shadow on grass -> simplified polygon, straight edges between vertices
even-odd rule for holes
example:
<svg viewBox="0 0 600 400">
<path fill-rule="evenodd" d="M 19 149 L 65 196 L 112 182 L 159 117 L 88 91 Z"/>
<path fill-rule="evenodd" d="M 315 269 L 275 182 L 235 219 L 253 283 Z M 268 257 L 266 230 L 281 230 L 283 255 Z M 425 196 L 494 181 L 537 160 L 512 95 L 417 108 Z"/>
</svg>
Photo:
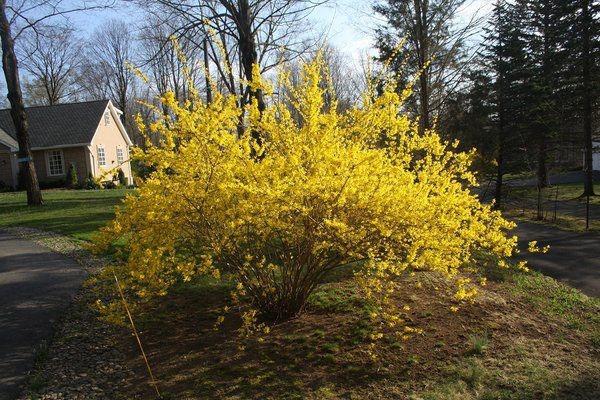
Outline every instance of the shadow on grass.
<svg viewBox="0 0 600 400">
<path fill-rule="evenodd" d="M 577 400 L 600 399 L 600 371 L 596 371 L 596 375 L 592 373 L 584 375 L 573 381 L 559 386 L 558 390 L 548 399 L 553 400 Z"/>
<path fill-rule="evenodd" d="M 58 216 L 54 217 L 45 215 L 33 215 L 25 220 L 17 220 L 2 224 L 7 227 L 26 226 L 42 229 L 48 231 L 60 233 L 84 240 L 90 240 L 98 229 L 104 226 L 114 218 L 114 212 L 100 212 L 92 213 L 88 212 L 84 215 L 68 216 Z"/>
<path fill-rule="evenodd" d="M 550 307 L 553 302 L 533 305 L 519 299 L 523 292 L 532 292 L 530 286 L 508 281 L 503 285 L 517 285 L 516 294 L 492 280 L 487 287 L 497 288 L 473 304 L 464 304 L 458 313 L 449 312 L 454 292 L 447 292 L 437 279 L 421 280 L 422 285 L 416 285 L 416 278 L 407 277 L 397 299 L 399 305 L 410 304 L 410 310 L 400 315 L 411 326 L 425 329 L 424 335 L 415 335 L 407 340 L 391 334 L 377 342 L 375 362 L 369 354 L 371 327 L 349 282 L 331 282 L 318 289 L 305 313 L 294 319 L 271 327 L 271 332 L 258 341 L 241 338 L 237 329 L 242 325 L 238 310 L 231 306 L 228 294 L 229 285 L 206 280 L 181 285 L 166 296 L 145 305 L 134 315 L 160 388 L 168 398 L 320 399 L 325 398 L 408 398 L 411 393 L 422 399 L 586 399 L 597 394 L 593 374 L 585 375 L 597 365 L 590 353 L 582 350 L 591 343 L 587 332 L 572 329 L 550 310 L 540 311 L 540 307 Z M 140 388 L 148 388 L 146 399 L 152 395 L 146 381 L 145 368 L 134 348 L 130 350 L 129 364 L 137 371 L 137 380 L 127 385 L 137 391 L 128 393 L 132 398 L 138 396 Z M 470 336 L 482 332 L 489 332 L 486 350 L 469 356 Z M 579 313 L 578 301 L 568 296 L 564 314 Z M 533 279 L 541 292 L 549 293 L 550 282 Z M 214 329 L 218 315 L 225 315 L 225 320 L 219 329 Z M 232 311 L 222 314 L 223 306 L 229 306 Z"/>
<path fill-rule="evenodd" d="M 342 315 L 306 314 L 301 318 L 273 326 L 271 333 L 262 340 L 240 338 L 238 328 L 242 325 L 238 312 L 221 313 L 222 307 L 229 305 L 229 286 L 205 282 L 195 285 L 183 285 L 158 303 L 148 304 L 136 317 L 151 361 L 162 389 L 173 398 L 266 398 L 305 398 L 304 395 L 328 386 L 341 386 L 349 390 L 390 377 L 389 373 L 373 368 L 370 362 L 362 358 L 346 357 L 346 350 L 355 350 L 356 318 Z M 144 376 L 144 366 L 138 360 L 135 367 L 140 377 Z M 219 315 L 225 315 L 225 322 L 216 330 L 215 323 Z M 143 381 L 139 380 L 133 387 L 142 387 Z"/>
<path fill-rule="evenodd" d="M 127 191 L 123 190 L 105 191 L 48 191 L 44 191 L 45 204 L 40 207 L 30 207 L 25 204 L 25 195 L 21 193 L 0 194 L 0 226 L 26 226 L 61 233 L 85 240 L 90 240 L 93 233 L 113 219 L 115 214 L 115 206 L 119 205 Z"/>
</svg>

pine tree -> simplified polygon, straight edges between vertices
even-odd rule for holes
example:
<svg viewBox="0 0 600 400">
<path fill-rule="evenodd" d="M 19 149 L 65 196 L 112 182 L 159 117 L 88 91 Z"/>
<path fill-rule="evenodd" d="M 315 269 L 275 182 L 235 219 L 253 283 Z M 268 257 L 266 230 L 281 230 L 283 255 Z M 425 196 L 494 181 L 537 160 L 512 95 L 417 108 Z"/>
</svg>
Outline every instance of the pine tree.
<svg viewBox="0 0 600 400">
<path fill-rule="evenodd" d="M 561 98 L 564 93 L 563 86 L 563 74 L 567 61 L 567 56 L 565 50 L 566 33 L 569 28 L 569 5 L 563 0 L 518 0 L 515 7 L 523 17 L 523 37 L 527 52 L 530 56 L 529 69 L 531 86 L 527 103 L 528 123 L 525 127 L 528 135 L 529 150 L 535 157 L 537 181 L 540 190 L 548 185 L 549 154 L 552 150 L 552 145 L 558 142 L 562 119 Z"/>
<path fill-rule="evenodd" d="M 525 156 L 521 151 L 527 142 L 523 135 L 524 127 L 527 123 L 526 105 L 529 100 L 529 67 L 530 61 L 525 50 L 523 28 L 521 21 L 520 8 L 511 4 L 504 0 L 498 0 L 494 6 L 489 26 L 485 31 L 486 34 L 482 54 L 484 65 L 491 78 L 492 88 L 490 95 L 492 128 L 490 132 L 495 136 L 496 182 L 494 195 L 496 207 L 500 207 L 502 203 L 502 192 L 504 175 L 510 170 L 516 172 L 522 167 Z"/>
<path fill-rule="evenodd" d="M 570 28 L 566 33 L 565 53 L 569 63 L 564 73 L 564 80 L 567 84 L 565 92 L 572 100 L 564 103 L 567 107 L 566 113 L 576 118 L 568 118 L 573 125 L 582 127 L 583 134 L 581 138 L 584 150 L 584 189 L 583 196 L 594 195 L 592 170 L 594 110 L 598 109 L 598 103 L 600 84 L 600 2 L 596 0 L 564 0 L 568 5 L 570 13 L 568 19 Z"/>
</svg>

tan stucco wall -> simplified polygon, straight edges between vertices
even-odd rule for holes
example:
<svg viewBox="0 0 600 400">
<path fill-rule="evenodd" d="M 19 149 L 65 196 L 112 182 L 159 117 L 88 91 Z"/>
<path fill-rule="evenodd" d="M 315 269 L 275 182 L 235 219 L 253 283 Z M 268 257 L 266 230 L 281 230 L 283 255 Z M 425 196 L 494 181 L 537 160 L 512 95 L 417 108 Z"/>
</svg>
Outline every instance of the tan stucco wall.
<svg viewBox="0 0 600 400">
<path fill-rule="evenodd" d="M 13 157 L 11 153 L 7 151 L 0 149 L 0 182 L 2 182 L 6 185 L 11 187 L 14 186 L 13 179 L 13 173 L 11 157 Z"/>
<path fill-rule="evenodd" d="M 131 185 L 133 182 L 131 168 L 129 161 L 129 148 L 119 129 L 115 120 L 115 116 L 110 113 L 110 121 L 107 125 L 103 116 L 92 141 L 90 148 L 91 155 L 90 162 L 93 166 L 91 168 L 96 178 L 104 174 L 102 172 L 111 171 L 111 174 L 105 176 L 106 180 L 110 180 L 110 176 L 116 172 L 118 168 L 117 157 L 117 147 L 124 149 L 124 158 L 126 162 L 120 166 Z M 97 156 L 99 146 L 103 146 L 105 151 L 106 163 L 106 167 L 99 167 Z"/>
</svg>

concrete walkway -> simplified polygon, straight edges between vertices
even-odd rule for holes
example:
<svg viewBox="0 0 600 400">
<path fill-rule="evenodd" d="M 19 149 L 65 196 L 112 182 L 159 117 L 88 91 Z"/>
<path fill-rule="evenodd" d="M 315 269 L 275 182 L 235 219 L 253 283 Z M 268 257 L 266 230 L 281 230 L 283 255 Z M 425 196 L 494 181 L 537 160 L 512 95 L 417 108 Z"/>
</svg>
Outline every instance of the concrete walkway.
<svg viewBox="0 0 600 400">
<path fill-rule="evenodd" d="M 578 288 L 583 292 L 591 296 L 600 297 L 600 235 L 591 233 L 579 233 L 560 230 L 550 226 L 528 222 L 518 222 L 518 226 L 514 232 L 519 238 L 520 249 L 526 249 L 529 241 L 536 240 L 541 246 L 550 245 L 550 251 L 545 254 L 524 252 L 524 258 L 528 260 L 532 268 L 561 281 Z"/>
<path fill-rule="evenodd" d="M 35 352 L 47 340 L 51 337 L 53 324 L 78 290 L 85 276 L 85 272 L 75 261 L 54 252 L 33 242 L 20 239 L 0 230 L 0 400 L 13 399 L 17 397 L 28 373 L 34 364 Z"/>
</svg>

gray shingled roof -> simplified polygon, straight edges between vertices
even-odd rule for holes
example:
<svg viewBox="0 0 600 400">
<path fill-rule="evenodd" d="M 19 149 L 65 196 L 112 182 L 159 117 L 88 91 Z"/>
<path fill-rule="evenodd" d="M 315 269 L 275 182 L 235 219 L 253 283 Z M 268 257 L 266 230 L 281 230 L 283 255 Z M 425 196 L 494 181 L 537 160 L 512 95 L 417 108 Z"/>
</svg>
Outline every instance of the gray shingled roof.
<svg viewBox="0 0 600 400">
<path fill-rule="evenodd" d="M 32 148 L 61 146 L 90 143 L 98 125 L 102 119 L 104 111 L 108 104 L 108 100 L 98 100 L 85 102 L 60 104 L 51 106 L 38 106 L 26 108 L 30 131 L 30 144 Z M 0 128 L 16 139 L 14 126 L 9 109 L 0 110 Z"/>
</svg>

